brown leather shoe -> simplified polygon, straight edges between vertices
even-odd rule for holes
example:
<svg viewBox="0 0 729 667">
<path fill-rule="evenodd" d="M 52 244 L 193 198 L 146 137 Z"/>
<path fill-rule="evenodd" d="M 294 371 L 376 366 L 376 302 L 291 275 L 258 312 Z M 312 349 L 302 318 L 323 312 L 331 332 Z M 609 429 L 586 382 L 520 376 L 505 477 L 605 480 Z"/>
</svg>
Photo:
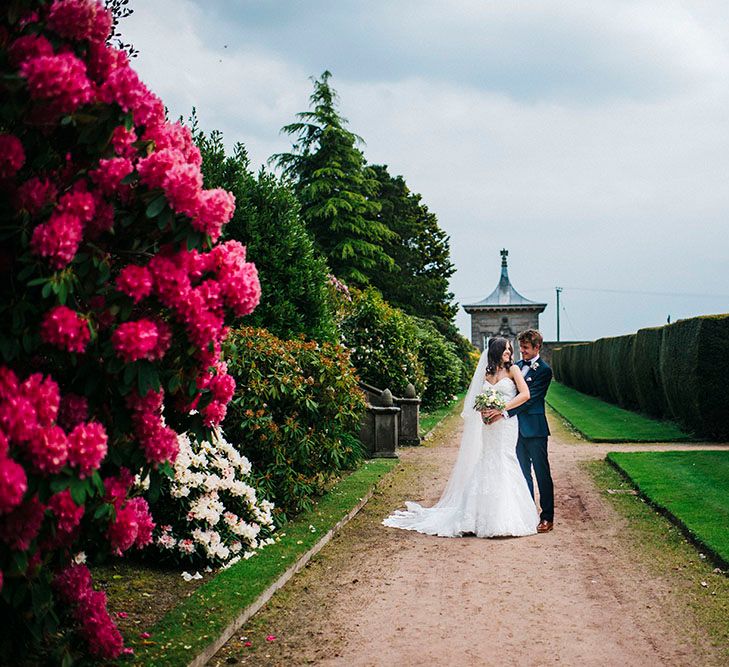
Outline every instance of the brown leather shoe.
<svg viewBox="0 0 729 667">
<path fill-rule="evenodd" d="M 537 527 L 537 533 L 546 533 L 552 531 L 554 526 L 554 521 L 549 521 L 542 519 Z"/>
</svg>

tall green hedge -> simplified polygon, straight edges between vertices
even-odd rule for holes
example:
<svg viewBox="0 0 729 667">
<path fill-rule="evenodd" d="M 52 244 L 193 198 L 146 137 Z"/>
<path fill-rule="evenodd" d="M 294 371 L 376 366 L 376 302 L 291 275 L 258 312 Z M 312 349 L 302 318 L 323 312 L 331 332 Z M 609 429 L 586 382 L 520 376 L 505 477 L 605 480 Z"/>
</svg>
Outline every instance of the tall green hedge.
<svg viewBox="0 0 729 667">
<path fill-rule="evenodd" d="M 701 436 L 720 440 L 729 438 L 729 405 L 722 365 L 710 361 L 729 346 L 729 314 L 695 317 L 658 328 L 641 329 L 635 334 L 611 338 L 603 338 L 591 343 L 564 346 L 553 351 L 553 366 L 557 380 L 582 392 L 592 394 L 630 409 L 637 409 L 653 416 L 677 420 L 684 428 Z"/>
<path fill-rule="evenodd" d="M 667 406 L 663 386 L 663 382 L 660 367 L 660 358 L 663 333 L 663 327 L 643 328 L 635 334 L 636 338 L 631 357 L 631 363 L 635 380 L 635 392 L 639 410 L 649 415 L 659 417 L 667 414 Z"/>
</svg>

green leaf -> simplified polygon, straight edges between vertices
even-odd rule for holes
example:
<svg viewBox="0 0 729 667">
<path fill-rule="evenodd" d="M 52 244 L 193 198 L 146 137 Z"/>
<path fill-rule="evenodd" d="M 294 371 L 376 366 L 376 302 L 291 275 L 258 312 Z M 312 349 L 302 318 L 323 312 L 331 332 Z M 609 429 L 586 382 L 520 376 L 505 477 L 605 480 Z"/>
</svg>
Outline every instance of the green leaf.
<svg viewBox="0 0 729 667">
<path fill-rule="evenodd" d="M 88 485 L 86 481 L 74 477 L 71 481 L 70 488 L 71 497 L 78 506 L 83 506 L 85 502 L 88 490 Z"/>
<path fill-rule="evenodd" d="M 46 283 L 43 287 L 41 294 L 43 298 L 47 298 L 50 296 L 52 289 L 52 283 L 50 282 L 46 282 Z"/>
<path fill-rule="evenodd" d="M 155 366 L 148 362 L 140 362 L 138 368 L 138 374 L 137 379 L 140 396 L 145 396 L 150 389 L 156 392 L 160 390 L 160 382 L 158 372 Z"/>
<path fill-rule="evenodd" d="M 148 205 L 145 212 L 146 217 L 152 219 L 158 216 L 162 212 L 166 205 L 167 201 L 164 195 L 159 195 L 153 199 Z"/>
</svg>

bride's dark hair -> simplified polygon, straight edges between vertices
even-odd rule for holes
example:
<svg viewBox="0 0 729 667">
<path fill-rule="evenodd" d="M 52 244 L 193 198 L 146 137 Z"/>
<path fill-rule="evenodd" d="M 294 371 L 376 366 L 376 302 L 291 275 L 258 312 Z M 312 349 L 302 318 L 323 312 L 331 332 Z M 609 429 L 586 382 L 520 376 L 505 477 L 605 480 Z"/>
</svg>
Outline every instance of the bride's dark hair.
<svg viewBox="0 0 729 667">
<path fill-rule="evenodd" d="M 506 338 L 500 337 L 494 337 L 489 339 L 488 346 L 486 375 L 495 375 L 499 367 L 503 366 L 503 368 L 508 371 L 512 364 L 510 361 L 502 364 L 502 358 L 509 342 Z"/>
</svg>

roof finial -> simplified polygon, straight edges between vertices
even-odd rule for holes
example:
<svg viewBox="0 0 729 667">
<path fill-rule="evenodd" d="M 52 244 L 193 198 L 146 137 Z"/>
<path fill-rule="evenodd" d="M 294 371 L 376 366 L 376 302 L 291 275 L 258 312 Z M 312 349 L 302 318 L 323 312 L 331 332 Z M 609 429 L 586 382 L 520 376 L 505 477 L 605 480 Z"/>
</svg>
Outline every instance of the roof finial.
<svg viewBox="0 0 729 667">
<path fill-rule="evenodd" d="M 502 268 L 508 267 L 507 266 L 507 258 L 509 253 L 507 249 L 501 249 L 500 253 L 502 257 Z"/>
</svg>

